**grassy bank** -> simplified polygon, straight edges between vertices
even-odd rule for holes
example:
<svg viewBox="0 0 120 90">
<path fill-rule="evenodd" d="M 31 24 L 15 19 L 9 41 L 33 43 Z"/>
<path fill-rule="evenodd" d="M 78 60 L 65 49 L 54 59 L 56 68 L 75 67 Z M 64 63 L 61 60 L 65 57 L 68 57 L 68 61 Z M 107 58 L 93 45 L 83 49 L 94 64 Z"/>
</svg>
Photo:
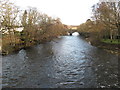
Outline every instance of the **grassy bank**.
<svg viewBox="0 0 120 90">
<path fill-rule="evenodd" d="M 111 39 L 113 40 L 109 39 L 102 39 L 101 42 L 109 44 L 120 44 L 120 41 L 117 39 Z"/>
<path fill-rule="evenodd" d="M 96 35 L 86 33 L 88 34 L 83 33 L 85 34 L 81 34 L 81 36 L 85 38 L 86 41 L 91 42 L 91 46 L 92 45 L 105 50 L 111 53 L 113 53 L 119 55 L 120 55 L 120 41 L 117 39 L 112 40 L 110 39 L 99 39 L 95 38 L 98 36 Z M 86 38 L 86 36 L 87 36 L 87 37 Z"/>
</svg>

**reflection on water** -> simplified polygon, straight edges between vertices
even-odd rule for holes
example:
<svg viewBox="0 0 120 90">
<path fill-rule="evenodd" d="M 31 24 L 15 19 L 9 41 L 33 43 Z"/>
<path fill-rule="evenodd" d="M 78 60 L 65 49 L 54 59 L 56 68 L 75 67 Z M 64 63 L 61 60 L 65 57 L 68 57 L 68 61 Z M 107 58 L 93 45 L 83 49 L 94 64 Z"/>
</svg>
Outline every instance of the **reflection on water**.
<svg viewBox="0 0 120 90">
<path fill-rule="evenodd" d="M 3 87 L 10 87 L 39 88 L 58 88 L 56 87 L 65 88 L 100 88 L 98 87 L 104 88 L 119 87 L 118 84 L 118 57 L 105 51 L 92 46 L 85 41 L 79 36 L 62 36 L 50 42 L 49 42 L 35 46 L 30 49 L 24 50 L 19 51 L 18 53 L 6 56 L 3 57 Z"/>
</svg>

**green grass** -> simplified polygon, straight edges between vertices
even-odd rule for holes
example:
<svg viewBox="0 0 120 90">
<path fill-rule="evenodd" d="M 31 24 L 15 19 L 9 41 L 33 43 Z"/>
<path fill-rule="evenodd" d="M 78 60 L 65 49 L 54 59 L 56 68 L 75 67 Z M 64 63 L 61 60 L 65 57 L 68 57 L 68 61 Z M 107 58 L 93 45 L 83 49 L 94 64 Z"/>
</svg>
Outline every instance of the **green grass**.
<svg viewBox="0 0 120 90">
<path fill-rule="evenodd" d="M 116 39 L 110 40 L 112 39 L 102 39 L 101 41 L 105 43 L 114 44 L 120 44 L 120 40 Z"/>
</svg>

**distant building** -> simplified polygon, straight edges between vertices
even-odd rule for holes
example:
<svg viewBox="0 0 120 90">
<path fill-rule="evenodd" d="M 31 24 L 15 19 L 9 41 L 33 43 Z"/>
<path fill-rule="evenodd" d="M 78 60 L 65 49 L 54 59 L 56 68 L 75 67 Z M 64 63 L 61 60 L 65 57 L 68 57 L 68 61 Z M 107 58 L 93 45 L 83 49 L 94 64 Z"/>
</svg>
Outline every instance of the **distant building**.
<svg viewBox="0 0 120 90">
<path fill-rule="evenodd" d="M 15 30 L 21 32 L 24 28 L 25 27 L 21 27 L 17 28 L 14 28 Z"/>
<path fill-rule="evenodd" d="M 9 32 L 7 31 L 15 31 L 13 30 L 21 32 L 24 28 L 25 27 L 20 27 L 16 28 L 18 27 L 10 29 L 3 27 L 1 27 L 0 30 L 1 31 L 5 32 L 2 34 L 7 33 Z"/>
</svg>

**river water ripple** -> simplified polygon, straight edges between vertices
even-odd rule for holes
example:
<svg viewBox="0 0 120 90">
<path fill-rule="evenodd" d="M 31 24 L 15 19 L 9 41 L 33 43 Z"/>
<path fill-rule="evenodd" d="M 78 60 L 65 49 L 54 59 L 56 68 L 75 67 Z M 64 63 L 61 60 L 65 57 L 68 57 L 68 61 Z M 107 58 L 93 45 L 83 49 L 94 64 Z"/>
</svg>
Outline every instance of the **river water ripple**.
<svg viewBox="0 0 120 90">
<path fill-rule="evenodd" d="M 17 53 L 11 54 L 12 55 L 3 56 L 2 62 L 3 66 L 2 70 L 3 72 L 3 82 L 2 86 L 5 88 L 6 87 L 19 88 L 117 88 L 119 87 L 118 78 L 118 56 L 115 55 L 107 52 L 103 50 L 90 45 L 83 39 L 79 36 L 62 36 L 58 38 L 46 43 L 34 46 L 31 48 L 26 50 L 22 50 Z"/>
</svg>

